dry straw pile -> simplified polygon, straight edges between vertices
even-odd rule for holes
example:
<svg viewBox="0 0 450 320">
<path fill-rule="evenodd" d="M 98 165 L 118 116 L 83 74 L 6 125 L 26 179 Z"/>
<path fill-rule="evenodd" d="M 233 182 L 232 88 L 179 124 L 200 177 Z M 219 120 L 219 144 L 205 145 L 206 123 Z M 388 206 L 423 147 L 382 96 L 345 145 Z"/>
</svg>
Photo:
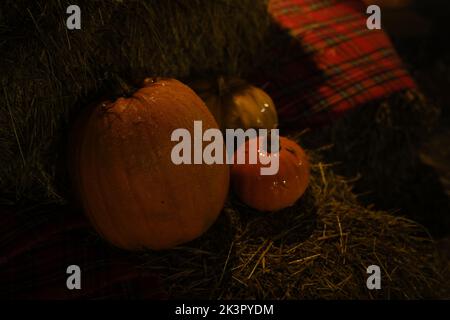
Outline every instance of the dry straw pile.
<svg viewBox="0 0 450 320">
<path fill-rule="evenodd" d="M 271 215 L 263 215 L 248 208 L 231 198 L 219 221 L 205 235 L 188 246 L 158 254 L 148 253 L 144 267 L 163 273 L 171 297 L 237 299 L 400 299 L 439 298 L 446 294 L 443 271 L 432 242 L 424 229 L 408 219 L 393 216 L 385 212 L 372 210 L 359 204 L 349 181 L 333 173 L 333 166 L 325 163 L 314 153 L 309 153 L 313 160 L 312 179 L 309 189 L 303 198 L 293 207 Z M 379 265 L 383 273 L 382 290 L 368 290 L 366 286 L 366 268 L 373 264 Z"/>
</svg>

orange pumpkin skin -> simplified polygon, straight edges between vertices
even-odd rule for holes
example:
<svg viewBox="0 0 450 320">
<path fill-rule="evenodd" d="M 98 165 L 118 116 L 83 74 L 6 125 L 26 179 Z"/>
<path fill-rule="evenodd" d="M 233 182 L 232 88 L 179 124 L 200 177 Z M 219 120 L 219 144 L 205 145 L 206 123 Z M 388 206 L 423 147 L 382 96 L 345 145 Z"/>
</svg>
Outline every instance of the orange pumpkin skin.
<svg viewBox="0 0 450 320">
<path fill-rule="evenodd" d="M 279 171 L 274 175 L 261 175 L 260 167 L 265 167 L 259 161 L 255 164 L 249 164 L 247 160 L 245 164 L 233 164 L 231 170 L 232 187 L 237 196 L 246 204 L 260 211 L 277 211 L 292 206 L 304 193 L 309 183 L 310 169 L 309 161 L 303 149 L 293 141 L 284 137 L 280 137 L 279 144 L 279 152 L 275 153 L 270 153 L 258 147 L 258 152 L 267 157 L 279 157 Z M 248 159 L 248 147 L 250 140 L 245 143 L 246 160 Z"/>
<path fill-rule="evenodd" d="M 71 162 L 70 170 L 77 193 L 85 212 L 98 232 L 111 243 L 121 248 L 135 250 L 147 248 L 157 250 L 170 248 L 197 238 L 211 226 L 220 213 L 227 195 L 229 183 L 229 169 L 227 165 L 186 164 L 176 165 L 171 161 L 171 151 L 176 142 L 171 142 L 171 135 L 174 129 L 187 128 L 193 136 L 194 120 L 202 120 L 203 129 L 218 128 L 217 123 L 200 98 L 190 89 L 179 81 L 171 79 L 144 82 L 144 87 L 140 89 L 129 98 L 120 98 L 114 102 L 108 101 L 90 108 L 80 117 L 73 130 L 70 151 Z"/>
</svg>

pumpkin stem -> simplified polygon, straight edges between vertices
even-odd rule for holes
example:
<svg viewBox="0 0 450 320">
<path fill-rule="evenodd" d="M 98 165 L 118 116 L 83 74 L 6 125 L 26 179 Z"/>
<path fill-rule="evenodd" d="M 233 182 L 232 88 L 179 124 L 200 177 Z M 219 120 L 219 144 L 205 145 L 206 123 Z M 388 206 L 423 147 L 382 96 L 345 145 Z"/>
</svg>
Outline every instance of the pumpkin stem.
<svg viewBox="0 0 450 320">
<path fill-rule="evenodd" d="M 229 77 L 219 76 L 217 79 L 217 88 L 219 97 L 222 97 L 230 93 L 235 90 L 239 90 L 246 87 L 248 85 L 246 81 L 242 79 L 234 77 Z"/>
<path fill-rule="evenodd" d="M 114 73 L 111 80 L 112 80 L 114 89 L 116 92 L 118 96 L 130 97 L 131 96 L 138 90 L 132 86 L 131 86 L 121 77 L 118 74 Z"/>
<path fill-rule="evenodd" d="M 265 151 L 269 154 L 273 153 L 271 152 L 280 153 L 282 148 L 281 143 L 281 141 L 278 135 L 278 148 L 275 148 L 277 150 L 274 150 L 274 145 L 273 147 L 272 144 L 272 134 L 270 130 L 269 130 L 266 137 L 266 146 Z"/>
<path fill-rule="evenodd" d="M 269 155 L 272 151 L 271 141 L 271 132 L 269 131 L 266 138 L 266 151 Z"/>
<path fill-rule="evenodd" d="M 217 80 L 217 85 L 219 97 L 222 97 L 226 92 L 226 82 L 224 77 L 223 76 L 219 76 L 219 78 Z"/>
</svg>

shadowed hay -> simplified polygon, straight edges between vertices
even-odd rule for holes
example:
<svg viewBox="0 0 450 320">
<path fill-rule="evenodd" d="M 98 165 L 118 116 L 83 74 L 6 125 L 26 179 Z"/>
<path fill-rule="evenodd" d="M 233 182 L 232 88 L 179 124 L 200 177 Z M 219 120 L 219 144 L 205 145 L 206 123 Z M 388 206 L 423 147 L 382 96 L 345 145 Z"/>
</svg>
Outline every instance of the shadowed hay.
<svg viewBox="0 0 450 320">
<path fill-rule="evenodd" d="M 378 210 L 400 209 L 398 213 L 419 222 L 427 227 L 435 237 L 445 236 L 450 229 L 450 200 L 440 182 L 436 171 L 422 162 L 419 156 L 419 150 L 430 138 L 440 119 L 441 107 L 432 103 L 416 90 L 409 90 L 352 111 L 329 126 L 316 131 L 308 137 L 307 145 L 313 146 L 328 144 L 334 145 L 323 154 L 327 161 L 339 162 L 334 171 L 344 176 L 360 178 L 355 183 L 355 189 L 366 194 L 360 198 L 365 204 L 375 204 Z"/>
<path fill-rule="evenodd" d="M 330 299 L 362 299 L 397 298 L 407 299 L 441 297 L 446 294 L 442 269 L 432 242 L 423 228 L 408 219 L 392 216 L 386 212 L 372 210 L 359 204 L 356 196 L 352 192 L 350 182 L 332 172 L 331 165 L 323 163 L 317 155 L 313 155 L 312 177 L 310 186 L 304 197 L 293 207 L 274 214 L 264 214 L 253 211 L 232 197 L 219 220 L 207 234 L 185 247 L 158 254 L 146 253 L 144 267 L 162 272 L 171 297 L 237 299 L 311 299 L 315 298 Z M 366 286 L 366 268 L 374 264 L 380 266 L 382 274 L 382 290 L 368 290 Z"/>
</svg>

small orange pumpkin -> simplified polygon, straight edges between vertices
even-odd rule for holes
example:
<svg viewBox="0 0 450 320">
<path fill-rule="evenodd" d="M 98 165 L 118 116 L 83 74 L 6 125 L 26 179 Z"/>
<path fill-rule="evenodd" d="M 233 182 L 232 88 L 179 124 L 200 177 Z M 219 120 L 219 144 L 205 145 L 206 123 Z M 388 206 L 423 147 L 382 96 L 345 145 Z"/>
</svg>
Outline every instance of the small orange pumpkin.
<svg viewBox="0 0 450 320">
<path fill-rule="evenodd" d="M 265 157 L 279 157 L 279 171 L 274 175 L 261 175 L 260 169 L 265 166 L 258 161 L 256 164 L 249 164 L 248 158 L 249 146 L 251 139 L 239 147 L 245 148 L 246 160 L 246 164 L 233 164 L 231 170 L 232 187 L 237 196 L 245 203 L 251 207 L 261 211 L 275 211 L 283 209 L 293 205 L 304 193 L 309 183 L 310 169 L 310 165 L 306 154 L 302 148 L 295 142 L 284 137 L 280 137 L 279 144 L 279 149 L 277 153 L 264 150 L 258 145 L 258 153 Z"/>
<path fill-rule="evenodd" d="M 200 96 L 215 117 L 222 130 L 242 128 L 243 129 L 253 128 L 258 129 L 275 129 L 278 125 L 278 118 L 274 103 L 270 96 L 263 90 L 246 82 L 242 79 L 234 78 L 226 79 L 221 77 L 214 81 L 200 80 L 192 83 L 191 86 Z"/>
<path fill-rule="evenodd" d="M 210 165 L 175 165 L 171 160 L 171 151 L 176 142 L 171 142 L 171 133 L 177 128 L 187 128 L 193 135 L 194 121 L 201 120 L 205 130 L 219 127 L 203 102 L 189 87 L 174 79 L 162 79 L 151 81 L 147 80 L 142 88 L 137 91 L 129 98 L 120 98 L 114 102 L 107 101 L 87 109 L 74 128 L 69 152 L 71 161 L 70 170 L 78 195 L 85 212 L 98 232 L 106 239 L 118 247 L 133 250 L 146 248 L 153 249 L 165 249 L 190 241 L 204 233 L 214 223 L 222 208 L 228 191 L 229 179 L 229 169 L 227 165 L 216 164 Z"/>
</svg>

